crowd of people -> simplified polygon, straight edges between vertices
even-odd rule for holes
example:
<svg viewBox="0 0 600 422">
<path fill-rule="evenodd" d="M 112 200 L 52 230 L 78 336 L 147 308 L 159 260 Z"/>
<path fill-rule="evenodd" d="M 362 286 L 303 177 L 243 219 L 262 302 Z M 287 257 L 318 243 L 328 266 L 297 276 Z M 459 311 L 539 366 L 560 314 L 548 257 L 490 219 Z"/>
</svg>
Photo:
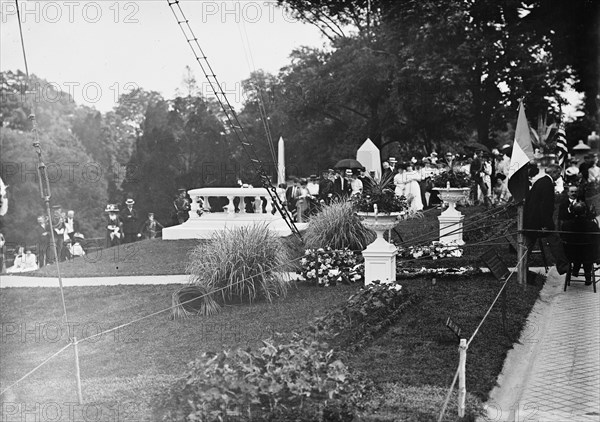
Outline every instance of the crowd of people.
<svg viewBox="0 0 600 422">
<path fill-rule="evenodd" d="M 506 145 L 487 154 L 483 149 L 476 149 L 472 156 L 460 156 L 448 151 L 441 159 L 435 152 L 419 160 L 413 157 L 407 162 L 399 163 L 393 156 L 382 162 L 382 177 L 392 176 L 396 195 L 405 197 L 411 210 L 418 211 L 442 205 L 433 183 L 435 176 L 451 168 L 469 174 L 472 182 L 469 203 L 490 206 L 506 203 L 512 199 L 507 186 L 510 157 L 510 146 Z M 550 223 L 548 215 L 553 206 L 540 207 L 551 202 L 541 200 L 537 192 L 539 187 L 552 181 L 552 195 L 565 191 L 565 196 L 558 209 L 558 230 L 566 224 L 573 232 L 572 222 L 584 219 L 577 204 L 584 201 L 584 192 L 588 186 L 600 185 L 600 171 L 597 154 L 589 153 L 580 165 L 575 159 L 569 160 L 565 171 L 549 171 L 531 175 L 531 186 L 529 204 L 529 216 L 535 215 L 528 224 L 531 231 L 529 239 L 533 243 L 540 237 L 532 234 L 536 230 L 552 231 L 555 225 Z M 368 193 L 375 178 L 374 172 L 368 173 L 365 168 L 324 169 L 320 177 L 314 174 L 306 178 L 290 177 L 286 183 L 279 185 L 277 190 L 281 201 L 297 222 L 304 222 L 323 205 L 329 204 L 334 200 L 345 200 L 364 193 Z M 6 272 L 21 272 L 39 268 L 58 260 L 62 261 L 85 255 L 84 238 L 73 210 L 64 211 L 59 204 L 52 207 L 52 219 L 40 214 L 35 225 L 35 250 L 22 245 L 16 246 L 13 264 Z M 118 204 L 108 204 L 104 211 L 107 215 L 105 246 L 109 247 L 157 237 L 164 226 L 154 218 L 154 213 L 149 213 L 145 219 L 139 218 L 134 199 L 128 198 L 121 209 Z M 189 217 L 192 201 L 186 189 L 181 188 L 173 202 L 172 224 L 183 224 Z M 255 200 L 248 196 L 241 205 L 239 197 L 233 201 L 236 213 L 243 207 L 245 212 L 266 212 L 266 199 Z M 544 236 L 558 258 L 562 257 L 561 272 L 568 259 L 558 249 L 566 241 L 558 236 Z M 0 232 L 0 269 L 5 267 L 5 240 Z M 544 198 L 550 198 L 549 186 L 542 188 Z M 52 242 L 52 233 L 56 244 L 56 254 Z M 240 187 L 251 187 L 239 181 Z M 199 213 L 204 209 L 203 204 L 199 204 Z M 534 165 L 533 174 L 539 168 Z"/>
<path fill-rule="evenodd" d="M 531 187 L 525 199 L 523 224 L 525 243 L 527 250 L 527 259 L 537 241 L 541 240 L 551 251 L 556 263 L 557 272 L 562 275 L 572 270 L 572 276 L 577 277 L 583 266 L 586 285 L 591 285 L 593 277 L 593 265 L 600 260 L 600 229 L 598 224 L 596 211 L 593 206 L 587 204 L 585 198 L 586 187 L 599 182 L 581 176 L 568 182 L 565 190 L 565 194 L 558 204 L 557 225 L 554 220 L 555 198 L 557 190 L 557 181 L 562 179 L 563 169 L 555 164 L 545 166 L 529 166 Z M 586 158 L 586 163 L 593 163 L 595 160 L 593 155 Z"/>
<path fill-rule="evenodd" d="M 407 162 L 399 163 L 394 156 L 382 162 L 382 178 L 392 174 L 395 194 L 405 197 L 411 210 L 420 211 L 442 205 L 433 182 L 435 176 L 451 168 L 470 175 L 473 182 L 470 203 L 492 205 L 506 203 L 512 198 L 506 184 L 510 160 L 508 144 L 501 151 L 495 150 L 487 154 L 480 150 L 475 151 L 472 156 L 462 156 L 449 152 L 440 158 L 435 152 L 419 160 L 413 157 Z M 353 195 L 368 193 L 376 174 L 368 174 L 365 168 L 343 169 L 324 170 L 319 179 L 315 174 L 305 178 L 291 177 L 287 183 L 279 186 L 285 193 L 283 199 L 286 206 L 293 214 L 297 222 L 302 222 L 322 204 L 329 204 L 332 199 L 350 199 Z"/>
</svg>

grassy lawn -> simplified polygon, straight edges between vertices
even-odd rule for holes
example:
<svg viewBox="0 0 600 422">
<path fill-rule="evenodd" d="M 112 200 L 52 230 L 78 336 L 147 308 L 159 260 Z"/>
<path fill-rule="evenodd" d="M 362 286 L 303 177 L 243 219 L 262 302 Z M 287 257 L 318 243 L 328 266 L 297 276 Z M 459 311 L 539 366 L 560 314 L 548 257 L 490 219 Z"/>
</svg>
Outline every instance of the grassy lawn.
<svg viewBox="0 0 600 422">
<path fill-rule="evenodd" d="M 359 286 L 342 286 L 332 289 L 319 289 L 301 284 L 289 291 L 288 297 L 274 302 L 226 307 L 223 313 L 216 316 L 183 320 L 171 320 L 169 312 L 156 316 L 81 344 L 79 348 L 85 404 L 93 404 L 107 412 L 115 407 L 137 409 L 136 420 L 153 420 L 151 413 L 152 405 L 163 395 L 172 381 L 185 370 L 186 364 L 205 351 L 213 351 L 234 347 L 253 347 L 276 332 L 286 333 L 301 329 L 311 320 L 347 298 Z M 62 311 L 58 289 L 10 288 L 0 292 L 0 318 L 3 328 L 1 347 L 0 377 L 2 390 L 65 345 L 69 334 L 69 327 L 61 323 Z M 90 335 L 170 306 L 172 294 L 176 286 L 130 286 L 71 288 L 65 289 L 72 334 L 79 338 Z M 2 402 L 45 403 L 68 403 L 77 401 L 73 363 L 73 351 L 68 349 L 2 398 Z"/>
<path fill-rule="evenodd" d="M 134 409 L 140 420 L 153 420 L 153 408 L 169 387 L 186 368 L 186 364 L 204 352 L 233 347 L 254 347 L 275 332 L 286 333 L 302 329 L 316 316 L 324 314 L 352 294 L 360 286 L 339 286 L 332 288 L 315 288 L 299 282 L 286 298 L 270 303 L 230 306 L 217 316 L 172 321 L 167 313 L 143 320 L 80 345 L 81 370 L 85 403 L 107 412 L 115 408 Z M 458 361 L 457 340 L 443 324 L 449 315 L 470 335 L 500 286 L 488 276 L 481 275 L 468 280 L 438 280 L 434 287 L 429 280 L 417 279 L 404 282 L 404 288 L 419 295 L 421 300 L 409 309 L 402 319 L 372 344 L 353 356 L 350 364 L 364 372 L 386 393 L 370 404 L 371 415 L 367 420 L 385 420 L 386 415 L 411 415 L 422 412 L 424 420 L 431 420 L 439 410 L 446 390 L 450 384 Z M 3 289 L 0 295 L 0 318 L 4 327 L 0 352 L 3 358 L 0 364 L 0 377 L 3 389 L 66 344 L 70 329 L 61 322 L 60 298 L 57 289 Z M 65 289 L 72 334 L 81 338 L 170 306 L 174 286 L 123 286 Z M 510 286 L 508 336 L 503 336 L 499 310 L 494 310 L 469 350 L 467 378 L 470 406 L 477 408 L 493 386 L 509 349 L 537 295 L 537 289 L 529 287 L 524 293 L 515 286 Z M 11 390 L 3 400 L 7 402 L 40 403 L 67 403 L 76 401 L 72 350 L 68 349 L 21 384 Z M 391 390 L 399 393 L 385 399 Z M 379 417 L 371 419 L 375 409 Z"/>
<path fill-rule="evenodd" d="M 158 275 L 185 274 L 188 255 L 199 242 L 207 242 L 203 240 L 169 240 L 156 239 L 152 240 L 145 240 L 93 252 L 83 257 L 61 263 L 60 268 L 62 277 L 119 276 L 146 275 Z M 285 245 L 291 249 L 294 256 L 299 256 L 303 251 L 299 241 L 295 237 L 291 236 L 283 239 Z M 33 276 L 56 276 L 56 265 L 47 265 L 41 269 L 26 274 Z"/>
<path fill-rule="evenodd" d="M 458 365 L 458 338 L 444 325 L 449 317 L 462 328 L 462 337 L 469 339 L 498 292 L 500 285 L 491 275 L 480 275 L 469 279 L 439 280 L 433 286 L 430 280 L 421 279 L 407 280 L 403 285 L 407 291 L 417 293 L 421 299 L 419 303 L 409 309 L 397 323 L 352 359 L 353 365 L 366 373 L 381 388 L 383 396 L 390 391 L 396 391 L 396 395 L 378 403 L 380 414 L 395 415 L 396 420 L 436 420 L 446 394 Z M 541 288 L 527 285 L 525 289 L 514 282 L 508 284 L 506 336 L 502 326 L 500 301 L 490 314 L 468 349 L 467 360 L 467 389 L 472 407 L 476 407 L 486 400 L 488 392 L 494 387 L 498 375 L 502 368 L 506 354 L 516 340 Z M 456 405 L 448 409 L 448 414 L 456 416 Z"/>
<path fill-rule="evenodd" d="M 168 311 L 96 338 L 79 346 L 84 399 L 87 405 L 106 416 L 118 411 L 120 420 L 154 420 L 162 397 L 191 361 L 204 352 L 236 347 L 255 347 L 275 332 L 284 334 L 302 330 L 317 316 L 322 315 L 345 301 L 360 285 L 314 288 L 299 282 L 287 296 L 269 303 L 229 306 L 219 315 L 185 320 L 172 320 Z M 501 286 L 489 274 L 469 277 L 439 278 L 434 286 L 429 277 L 402 281 L 405 291 L 420 297 L 393 326 L 360 351 L 350 356 L 349 364 L 372 380 L 380 392 L 367 400 L 363 420 L 374 421 L 412 420 L 429 421 L 436 419 L 458 363 L 457 339 L 444 324 L 450 316 L 469 338 Z M 0 290 L 0 320 L 2 327 L 0 346 L 0 390 L 5 388 L 65 345 L 70 334 L 82 338 L 171 306 L 171 296 L 177 286 L 125 286 L 68 288 L 64 290 L 71 328 L 61 323 L 62 311 L 58 289 L 14 288 Z M 508 319 L 506 336 L 502 328 L 500 306 L 496 307 L 469 348 L 467 366 L 468 409 L 471 421 L 494 384 L 505 358 L 537 297 L 540 286 L 523 288 L 511 283 L 508 290 Z M 198 241 L 170 241 L 154 240 L 102 251 L 94 261 L 90 256 L 60 266 L 64 276 L 184 274 L 188 254 Z M 73 351 L 69 348 L 1 398 L 4 403 L 76 403 Z M 438 209 L 424 214 L 424 218 L 400 223 L 398 229 L 406 243 L 436 238 Z M 466 228 L 465 239 L 472 243 L 494 235 L 489 228 L 477 223 L 476 217 L 485 211 L 481 208 L 462 208 L 466 222 L 475 221 L 474 230 Z M 485 247 L 465 248 L 465 257 L 453 260 L 421 261 L 410 265 L 439 266 L 473 264 Z M 515 256 L 509 253 L 507 241 L 491 240 L 509 266 L 515 264 Z M 21 411 L 12 409 L 3 415 L 5 421 L 24 420 Z M 303 248 L 292 237 L 285 242 L 299 257 Z M 450 404 L 447 420 L 456 420 L 456 405 Z M 36 272 L 41 276 L 53 275 L 54 267 L 50 266 Z M 75 406 L 73 420 L 87 420 L 81 414 L 82 408 Z M 510 220 L 512 215 L 504 215 L 497 220 Z"/>
</svg>

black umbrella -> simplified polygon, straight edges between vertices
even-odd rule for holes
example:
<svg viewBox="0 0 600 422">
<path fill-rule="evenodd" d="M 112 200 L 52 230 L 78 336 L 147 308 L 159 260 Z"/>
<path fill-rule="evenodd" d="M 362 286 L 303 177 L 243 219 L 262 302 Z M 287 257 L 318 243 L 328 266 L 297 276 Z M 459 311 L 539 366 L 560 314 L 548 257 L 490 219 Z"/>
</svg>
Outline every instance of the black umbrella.
<svg viewBox="0 0 600 422">
<path fill-rule="evenodd" d="M 361 169 L 365 167 L 358 161 L 354 159 L 343 159 L 338 162 L 334 167 L 334 168 L 339 169 Z"/>
<path fill-rule="evenodd" d="M 484 152 L 489 153 L 491 152 L 489 148 L 487 146 L 480 143 L 475 143 L 467 145 L 465 147 L 473 150 L 480 150 Z"/>
</svg>

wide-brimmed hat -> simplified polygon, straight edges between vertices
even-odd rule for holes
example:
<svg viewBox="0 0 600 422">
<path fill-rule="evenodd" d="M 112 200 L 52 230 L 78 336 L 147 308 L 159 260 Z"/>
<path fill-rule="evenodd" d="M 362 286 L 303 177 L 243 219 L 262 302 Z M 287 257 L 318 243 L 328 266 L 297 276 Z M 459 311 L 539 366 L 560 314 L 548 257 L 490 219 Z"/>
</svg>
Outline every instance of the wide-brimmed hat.
<svg viewBox="0 0 600 422">
<path fill-rule="evenodd" d="M 180 192 L 187 192 L 187 189 L 183 188 L 179 188 L 178 191 L 178 192 L 182 193 Z"/>
<path fill-rule="evenodd" d="M 388 160 L 389 163 L 397 163 L 397 161 L 395 157 L 390 157 Z"/>
<path fill-rule="evenodd" d="M 135 204 L 135 201 L 133 199 L 129 198 L 125 201 L 126 206 L 127 205 L 131 205 Z"/>
<path fill-rule="evenodd" d="M 74 234 L 74 238 L 77 239 L 85 239 L 84 235 L 81 233 L 77 232 Z"/>
<path fill-rule="evenodd" d="M 105 212 L 119 212 L 119 208 L 117 204 L 108 204 L 106 207 Z"/>
</svg>

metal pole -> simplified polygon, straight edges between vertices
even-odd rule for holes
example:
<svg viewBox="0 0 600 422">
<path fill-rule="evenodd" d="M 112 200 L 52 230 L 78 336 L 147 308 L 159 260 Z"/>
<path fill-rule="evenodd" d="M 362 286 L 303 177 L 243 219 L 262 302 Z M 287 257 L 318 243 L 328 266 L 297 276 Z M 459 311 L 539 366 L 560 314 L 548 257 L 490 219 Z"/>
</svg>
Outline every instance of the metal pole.
<svg viewBox="0 0 600 422">
<path fill-rule="evenodd" d="M 459 348 L 459 360 L 458 401 L 458 417 L 464 417 L 465 413 L 466 389 L 466 362 L 467 340 L 461 338 Z"/>
<path fill-rule="evenodd" d="M 72 342 L 74 349 L 75 362 L 76 374 L 77 388 L 78 396 L 78 400 L 80 405 L 83 405 L 83 399 L 81 381 L 79 361 L 78 346 L 77 340 L 76 337 L 73 337 Z"/>
<path fill-rule="evenodd" d="M 521 203 L 517 205 L 517 280 L 520 285 L 524 286 L 526 285 L 527 269 L 528 264 L 526 256 L 527 252 L 525 246 L 525 237 L 523 233 L 524 205 Z"/>
<path fill-rule="evenodd" d="M 68 319 L 64 295 L 62 279 L 60 269 L 59 258 L 52 219 L 50 204 L 51 195 L 49 181 L 47 176 L 46 167 L 42 159 L 42 151 L 38 136 L 37 122 L 34 114 L 30 114 L 29 118 L 32 122 L 32 131 L 34 135 L 34 141 L 33 145 L 38 157 L 38 174 L 41 198 L 44 200 L 46 208 L 46 213 L 49 220 L 49 225 L 52 245 L 59 284 L 62 302 L 64 322 L 68 324 Z"/>
</svg>

